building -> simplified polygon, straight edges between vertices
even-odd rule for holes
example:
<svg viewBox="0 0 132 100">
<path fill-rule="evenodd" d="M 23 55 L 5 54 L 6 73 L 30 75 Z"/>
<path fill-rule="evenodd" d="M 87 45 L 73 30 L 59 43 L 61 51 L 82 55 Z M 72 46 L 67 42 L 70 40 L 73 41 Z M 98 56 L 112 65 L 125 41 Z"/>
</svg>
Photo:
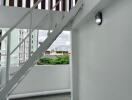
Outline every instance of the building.
<svg viewBox="0 0 132 100">
<path fill-rule="evenodd" d="M 42 99 L 71 100 L 113 100 L 132 100 L 132 95 L 131 97 L 132 90 L 131 86 L 132 80 L 131 75 L 132 77 L 132 52 L 132 23 L 131 21 L 132 15 L 131 11 L 132 7 L 132 0 L 63 0 L 63 2 L 58 0 L 43 0 L 43 2 L 34 0 L 30 2 L 27 0 L 25 5 L 22 0 L 9 0 L 7 1 L 2 1 L 1 4 L 6 6 L 0 6 L 0 27 L 8 27 L 10 28 L 9 32 L 0 38 L 0 41 L 4 40 L 6 36 L 7 40 L 7 61 L 6 68 L 0 70 L 1 83 L 6 82 L 1 85 L 0 96 L 0 100 L 15 99 L 20 98 L 24 100 L 29 99 L 35 99 L 37 100 Z M 33 28 L 40 30 L 48 30 L 48 36 L 45 40 L 34 53 L 30 55 L 29 59 L 24 63 L 20 70 L 14 68 L 9 70 L 11 61 L 9 53 L 10 45 L 10 32 L 13 28 L 22 29 L 31 29 L 31 23 Z M 72 55 L 71 64 L 67 66 L 37 66 L 33 67 L 37 60 L 42 56 L 43 52 L 47 50 L 51 45 L 64 30 L 69 30 L 72 34 Z M 36 2 L 35 6 L 31 9 L 30 7 Z M 12 91 L 17 84 L 19 86 L 13 91 Z M 54 4 L 57 7 L 53 8 Z M 23 97 L 30 97 L 28 98 L 21 98 Z M 9 76 L 13 79 L 10 80 Z M 3 74 L 5 70 L 6 74 Z M 13 73 L 10 74 L 11 70 Z M 60 98 L 56 97 L 59 95 Z M 27 77 L 23 77 L 27 75 Z M 25 79 L 22 81 L 20 80 Z"/>
<path fill-rule="evenodd" d="M 23 63 L 28 59 L 29 55 L 29 38 L 27 38 L 25 42 L 21 44 L 19 48 L 16 50 L 15 51 L 14 50 L 19 43 L 29 34 L 29 30 L 27 29 L 16 29 L 13 31 L 12 32 L 11 39 L 12 37 L 11 44 L 11 52 L 14 51 L 12 54 L 11 55 L 11 66 L 17 66 L 17 67 Z M 5 40 L 1 42 L 1 66 L 5 67 L 6 65 L 6 60 L 7 52 L 6 54 L 7 46 L 7 39 L 5 39 Z M 31 36 L 31 53 L 35 52 L 35 50 L 36 50 L 38 46 L 36 45 L 38 44 L 37 41 L 37 31 L 34 31 Z M 5 34 L 9 29 L 10 28 L 2 28 L 0 29 L 1 31 L 1 36 Z"/>
</svg>

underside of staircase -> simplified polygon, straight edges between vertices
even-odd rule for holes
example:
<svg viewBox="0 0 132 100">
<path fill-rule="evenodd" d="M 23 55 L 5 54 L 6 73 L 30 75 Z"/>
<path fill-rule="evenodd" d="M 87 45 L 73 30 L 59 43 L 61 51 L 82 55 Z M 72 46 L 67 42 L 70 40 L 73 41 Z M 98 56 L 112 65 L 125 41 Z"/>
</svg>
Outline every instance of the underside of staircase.
<svg viewBox="0 0 132 100">
<path fill-rule="evenodd" d="M 6 100 L 8 96 L 13 90 L 20 82 L 24 77 L 30 70 L 32 67 L 41 56 L 42 56 L 43 52 L 45 52 L 52 44 L 62 32 L 69 23 L 71 23 L 72 19 L 73 21 L 74 19 L 78 13 L 82 6 L 82 0 L 79 0 L 76 5 L 76 6 L 71 9 L 68 14 L 66 14 L 59 24 L 56 24 L 54 29 L 53 30 L 48 36 L 45 41 L 42 42 L 40 46 L 29 58 L 23 65 L 16 73 L 13 77 L 12 79 L 8 80 L 5 86 L 1 89 L 0 94 L 0 100 Z M 9 35 L 13 29 L 18 25 L 16 23 L 12 28 L 11 27 L 4 36 L 0 38 L 0 42 L 1 41 L 6 37 L 9 38 L 10 35 Z M 41 0 L 38 0 L 31 10 L 35 8 Z M 30 11 L 28 12 L 23 16 L 27 16 L 28 13 L 30 13 Z M 24 18 L 24 17 L 19 21 L 17 22 L 20 23 Z M 31 100 L 29 99 L 21 99 L 24 100 Z M 35 99 L 38 100 L 42 100 L 40 99 Z M 11 44 L 9 44 L 7 45 L 10 47 L 9 45 Z M 6 64 L 9 65 L 9 63 Z M 7 42 L 9 43 L 9 41 Z M 46 100 L 48 100 L 47 98 Z"/>
</svg>

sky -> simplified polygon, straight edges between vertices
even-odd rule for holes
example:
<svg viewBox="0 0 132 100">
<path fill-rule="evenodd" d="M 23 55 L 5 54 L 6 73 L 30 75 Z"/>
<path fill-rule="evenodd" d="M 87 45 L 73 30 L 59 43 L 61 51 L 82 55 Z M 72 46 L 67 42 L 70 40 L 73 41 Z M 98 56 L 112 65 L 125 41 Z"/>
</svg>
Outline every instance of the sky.
<svg viewBox="0 0 132 100">
<path fill-rule="evenodd" d="M 52 45 L 49 49 L 50 50 L 59 50 L 57 51 L 61 50 L 66 51 L 71 51 L 71 40 L 70 31 L 63 31 L 61 35 L 60 33 L 60 35 L 57 39 Z M 47 35 L 47 31 L 45 30 L 39 30 L 39 34 L 38 41 L 41 42 L 42 42 L 46 39 Z"/>
</svg>

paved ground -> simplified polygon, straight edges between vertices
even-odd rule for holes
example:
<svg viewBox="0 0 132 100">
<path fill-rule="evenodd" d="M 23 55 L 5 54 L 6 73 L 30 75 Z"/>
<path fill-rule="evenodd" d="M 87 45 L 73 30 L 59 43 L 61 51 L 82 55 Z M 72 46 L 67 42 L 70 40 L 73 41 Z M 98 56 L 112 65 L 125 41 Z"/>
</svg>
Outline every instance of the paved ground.
<svg viewBox="0 0 132 100">
<path fill-rule="evenodd" d="M 65 94 L 59 94 L 55 95 L 43 96 L 33 97 L 27 98 L 15 99 L 11 99 L 14 100 L 71 100 L 71 97 L 69 93 Z"/>
</svg>

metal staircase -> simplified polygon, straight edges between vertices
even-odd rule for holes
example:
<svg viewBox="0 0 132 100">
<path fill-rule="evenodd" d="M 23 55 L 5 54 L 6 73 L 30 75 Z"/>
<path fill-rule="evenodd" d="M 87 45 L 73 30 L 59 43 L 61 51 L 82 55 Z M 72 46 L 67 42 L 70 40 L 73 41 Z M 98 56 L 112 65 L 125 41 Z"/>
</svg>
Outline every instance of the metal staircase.
<svg viewBox="0 0 132 100">
<path fill-rule="evenodd" d="M 0 38 L 0 42 L 6 38 L 7 38 L 7 56 L 6 73 L 6 82 L 5 87 L 4 85 L 2 89 L 1 87 L 0 94 L 0 100 L 7 100 L 8 96 L 9 95 L 10 95 L 12 91 L 20 82 L 24 77 L 30 70 L 32 67 L 41 56 L 42 56 L 43 52 L 45 52 L 57 38 L 68 24 L 72 21 L 79 11 L 82 6 L 82 0 L 78 0 L 78 1 L 75 7 L 72 8 L 68 14 L 64 16 L 64 17 L 59 24 L 56 24 L 54 29 L 53 30 L 48 36 L 45 41 L 43 41 L 39 48 L 31 55 L 30 56 L 29 58 L 23 65 L 20 69 L 20 70 L 17 71 L 13 77 L 14 78 L 9 79 L 9 75 L 10 59 L 10 55 L 25 41 L 27 37 L 29 37 L 31 34 L 38 26 L 34 27 L 30 32 L 18 45 L 11 53 L 10 48 L 10 39 L 11 31 L 15 29 L 17 25 L 19 25 L 24 19 L 27 15 L 31 13 L 34 8 L 35 10 L 35 7 L 43 0 L 38 0 L 32 8 L 11 28 Z M 49 13 L 47 15 L 51 13 L 49 11 Z M 62 0 L 57 1 L 59 2 Z M 56 7 L 55 5 L 53 8 Z M 56 6 L 58 4 L 57 2 Z"/>
</svg>

